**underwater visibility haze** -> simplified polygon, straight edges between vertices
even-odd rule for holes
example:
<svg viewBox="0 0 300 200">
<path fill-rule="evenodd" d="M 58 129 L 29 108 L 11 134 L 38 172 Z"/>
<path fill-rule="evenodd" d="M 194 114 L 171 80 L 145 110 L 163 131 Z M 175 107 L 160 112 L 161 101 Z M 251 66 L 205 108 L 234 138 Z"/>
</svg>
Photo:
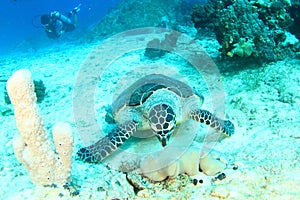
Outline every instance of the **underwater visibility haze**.
<svg viewBox="0 0 300 200">
<path fill-rule="evenodd" d="M 195 199 L 298 199 L 300 192 L 300 42 L 300 0 L 294 0 L 75 0 L 69 1 L 47 0 L 3 0 L 0 9 L 0 138 L 0 199 Z"/>
<path fill-rule="evenodd" d="M 40 22 L 40 16 L 51 12 L 57 10 L 63 13 L 71 11 L 75 7 L 81 4 L 81 8 L 78 21 L 78 29 L 85 29 L 91 26 L 97 22 L 114 7 L 119 0 L 113 0 L 109 1 L 101 0 L 86 0 L 82 1 L 76 0 L 68 1 L 50 0 L 52 1 L 42 0 L 37 1 L 33 0 L 18 0 L 14 1 L 10 0 L 6 0 L 1 3 L 0 13 L 1 12 L 3 16 L 0 20 L 1 32 L 0 41 L 1 43 L 0 52 L 4 53 L 17 46 L 25 40 L 31 40 L 33 41 L 38 40 L 41 42 L 45 39 L 43 33 L 43 29 Z"/>
</svg>

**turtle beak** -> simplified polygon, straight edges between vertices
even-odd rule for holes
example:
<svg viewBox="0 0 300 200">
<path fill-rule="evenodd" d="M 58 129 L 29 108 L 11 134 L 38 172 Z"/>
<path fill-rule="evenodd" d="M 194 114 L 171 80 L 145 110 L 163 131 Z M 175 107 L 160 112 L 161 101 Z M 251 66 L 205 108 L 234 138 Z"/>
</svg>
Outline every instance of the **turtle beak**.
<svg viewBox="0 0 300 200">
<path fill-rule="evenodd" d="M 163 137 L 161 141 L 160 141 L 163 147 L 165 147 L 167 144 L 167 138 L 165 137 Z"/>
<path fill-rule="evenodd" d="M 164 135 L 158 134 L 160 133 L 156 134 L 156 136 L 164 148 L 166 145 L 167 145 L 172 134 L 170 131 L 169 133 L 168 133 Z"/>
</svg>

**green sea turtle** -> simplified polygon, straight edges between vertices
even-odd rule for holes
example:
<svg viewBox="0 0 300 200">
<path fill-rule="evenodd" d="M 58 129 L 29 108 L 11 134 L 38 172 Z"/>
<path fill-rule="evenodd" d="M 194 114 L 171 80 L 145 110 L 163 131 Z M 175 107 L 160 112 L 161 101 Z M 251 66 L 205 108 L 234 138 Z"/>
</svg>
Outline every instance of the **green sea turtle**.
<svg viewBox="0 0 300 200">
<path fill-rule="evenodd" d="M 94 144 L 80 149 L 77 153 L 80 159 L 89 162 L 95 162 L 100 161 L 111 154 L 131 136 L 138 130 L 151 130 L 161 143 L 163 147 L 167 145 L 170 137 L 178 124 L 188 120 L 190 118 L 198 122 L 203 123 L 230 137 L 234 132 L 234 126 L 232 122 L 228 120 L 223 120 L 218 118 L 208 111 L 200 109 L 204 98 L 192 89 L 189 85 L 167 76 L 160 74 L 151 74 L 141 78 L 134 83 L 121 93 L 111 106 L 111 113 L 118 127 L 114 129 L 107 136 L 102 138 Z"/>
</svg>

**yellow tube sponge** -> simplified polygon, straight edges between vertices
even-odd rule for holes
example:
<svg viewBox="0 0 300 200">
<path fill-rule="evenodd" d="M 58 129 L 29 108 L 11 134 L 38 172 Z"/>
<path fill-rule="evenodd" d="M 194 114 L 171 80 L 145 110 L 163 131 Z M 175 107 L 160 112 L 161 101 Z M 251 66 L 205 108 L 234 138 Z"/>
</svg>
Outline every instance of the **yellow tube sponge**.
<svg viewBox="0 0 300 200">
<path fill-rule="evenodd" d="M 202 153 L 202 155 L 200 159 L 200 167 L 203 172 L 204 173 L 209 176 L 212 176 L 222 171 L 226 168 L 227 164 L 227 162 L 225 158 L 220 155 L 217 151 L 212 150 L 208 153 L 209 152 Z"/>
<path fill-rule="evenodd" d="M 147 156 L 144 160 L 142 160 L 140 165 L 141 173 L 148 178 L 154 181 L 161 181 L 167 178 L 174 179 L 180 174 L 187 174 L 193 176 L 198 173 L 199 165 L 200 153 L 195 149 L 191 147 L 188 149 L 177 147 L 170 147 L 167 151 L 157 152 L 152 155 Z"/>
<path fill-rule="evenodd" d="M 29 172 L 29 174 L 33 182 L 38 185 L 50 185 L 54 184 L 61 185 L 71 181 L 71 169 L 73 145 L 73 137 L 70 125 L 65 123 L 58 123 L 53 128 L 53 139 L 57 154 L 51 149 L 51 145 L 44 127 L 43 119 L 40 117 L 38 107 L 36 102 L 37 100 L 34 90 L 34 85 L 31 74 L 29 70 L 22 69 L 15 72 L 7 82 L 7 91 L 14 108 L 14 112 L 16 120 L 16 124 L 20 134 L 14 138 L 13 145 L 15 154 L 17 158 L 25 167 Z"/>
<path fill-rule="evenodd" d="M 148 178 L 153 181 L 161 181 L 167 178 L 174 179 L 180 174 L 186 174 L 190 176 L 195 176 L 199 171 L 199 166 L 204 174 L 209 176 L 213 176 L 222 171 L 226 168 L 227 162 L 225 158 L 218 152 L 212 149 L 202 152 L 201 146 L 194 141 L 194 144 L 186 149 L 182 147 L 175 146 L 169 147 L 163 151 L 156 152 L 147 156 L 141 161 L 140 166 L 140 173 L 144 176 Z"/>
</svg>

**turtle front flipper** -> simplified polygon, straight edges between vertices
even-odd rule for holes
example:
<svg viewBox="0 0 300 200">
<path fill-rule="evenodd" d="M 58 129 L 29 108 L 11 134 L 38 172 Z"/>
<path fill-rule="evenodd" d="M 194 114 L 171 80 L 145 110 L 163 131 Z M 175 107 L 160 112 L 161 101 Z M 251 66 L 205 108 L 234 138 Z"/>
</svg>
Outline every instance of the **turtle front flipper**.
<svg viewBox="0 0 300 200">
<path fill-rule="evenodd" d="M 115 129 L 107 136 L 102 138 L 94 144 L 90 146 L 86 147 L 80 149 L 77 153 L 80 159 L 86 162 L 92 162 L 90 163 L 98 162 L 102 160 L 114 152 L 120 146 L 131 136 L 136 132 L 137 128 L 137 123 L 133 121 L 130 121 L 120 125 Z"/>
<path fill-rule="evenodd" d="M 220 132 L 225 134 L 226 136 L 230 136 L 234 134 L 234 126 L 232 122 L 228 120 L 223 120 L 218 118 L 208 111 L 199 109 L 200 110 L 195 110 L 190 113 L 190 115 L 191 119 L 195 120 L 195 121 L 203 123 L 210 126 L 211 127 Z"/>
</svg>

